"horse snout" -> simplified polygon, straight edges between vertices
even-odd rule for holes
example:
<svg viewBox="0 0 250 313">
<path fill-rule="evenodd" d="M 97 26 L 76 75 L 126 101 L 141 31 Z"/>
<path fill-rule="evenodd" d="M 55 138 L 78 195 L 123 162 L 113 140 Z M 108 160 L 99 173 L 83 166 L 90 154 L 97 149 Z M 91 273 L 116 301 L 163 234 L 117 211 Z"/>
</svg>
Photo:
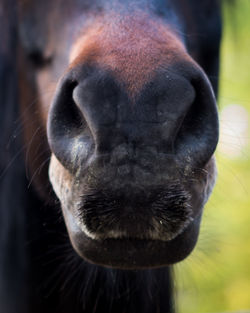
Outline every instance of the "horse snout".
<svg viewBox="0 0 250 313">
<path fill-rule="evenodd" d="M 64 77 L 59 86 L 49 115 L 48 128 L 48 137 L 53 155 L 50 167 L 50 179 L 56 193 L 61 201 L 66 222 L 73 245 L 80 255 L 94 262 L 121 266 L 118 255 L 123 247 L 131 248 L 131 254 L 140 266 L 146 266 L 141 255 L 134 247 L 137 241 L 147 242 L 150 247 L 153 240 L 155 248 L 159 244 L 159 249 L 166 248 L 166 253 L 157 264 L 167 264 L 179 260 L 192 250 L 197 239 L 202 209 L 212 189 L 215 175 L 215 168 L 212 156 L 218 140 L 218 126 L 216 105 L 210 84 L 201 70 L 191 64 L 181 76 L 180 69 L 160 71 L 133 98 L 112 74 L 93 68 L 85 72 L 83 67 L 72 71 Z M 107 243 L 102 261 L 96 259 L 96 244 Z M 175 240 L 182 247 L 186 245 L 187 251 L 183 254 L 171 255 Z M 151 265 L 155 264 L 151 248 L 147 248 Z M 119 241 L 115 252 L 109 253 L 109 248 L 116 245 L 113 240 Z M 126 266 L 133 267 L 134 263 L 127 261 Z"/>
<path fill-rule="evenodd" d="M 215 165 L 212 157 L 218 141 L 218 122 L 216 104 L 210 83 L 201 69 L 188 55 L 183 46 L 169 30 L 164 28 L 163 37 L 156 39 L 138 31 L 142 24 L 138 24 L 134 35 L 127 30 L 124 34 L 124 40 L 114 45 L 116 38 L 111 39 L 98 31 L 89 39 L 83 38 L 74 50 L 70 67 L 58 86 L 57 91 L 48 116 L 48 138 L 52 154 L 50 165 L 50 180 L 61 203 L 68 231 L 73 245 L 78 253 L 92 262 L 128 268 L 164 265 L 179 261 L 190 253 L 197 240 L 202 210 L 211 192 L 215 178 Z M 134 36 L 143 37 L 142 45 L 130 46 L 134 41 Z M 120 257 L 124 249 L 130 254 Z"/>
<path fill-rule="evenodd" d="M 119 84 L 112 73 L 104 73 L 98 69 L 93 69 L 85 76 L 84 68 L 80 71 L 72 71 L 64 78 L 59 86 L 49 117 L 48 130 L 48 136 L 52 150 L 55 155 L 70 172 L 80 171 L 84 172 L 86 167 L 107 165 L 119 168 L 119 172 L 124 174 L 131 173 L 132 168 L 136 166 L 151 170 L 155 175 L 157 168 L 168 167 L 166 160 L 171 159 L 170 166 L 176 161 L 181 170 L 188 166 L 192 168 L 205 166 L 212 156 L 218 142 L 218 122 L 216 104 L 210 84 L 201 70 L 192 68 L 188 74 L 182 75 L 169 70 L 156 74 L 153 80 L 147 83 L 135 97 L 131 98 L 124 88 Z"/>
</svg>

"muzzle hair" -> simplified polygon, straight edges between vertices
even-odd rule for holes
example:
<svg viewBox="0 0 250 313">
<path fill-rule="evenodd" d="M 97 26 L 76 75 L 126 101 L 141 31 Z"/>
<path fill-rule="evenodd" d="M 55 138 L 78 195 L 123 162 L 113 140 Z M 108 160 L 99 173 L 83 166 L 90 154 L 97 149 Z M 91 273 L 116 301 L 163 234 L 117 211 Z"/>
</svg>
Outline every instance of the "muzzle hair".
<svg viewBox="0 0 250 313">
<path fill-rule="evenodd" d="M 193 220 L 192 213 L 189 203 L 190 197 L 189 193 L 185 191 L 180 184 L 170 186 L 165 190 L 142 191 L 134 194 L 130 191 L 129 195 L 123 191 L 115 191 L 111 192 L 110 190 L 94 191 L 88 193 L 83 196 L 83 204 L 78 213 L 79 224 L 85 233 L 93 239 L 122 238 L 127 238 L 146 239 L 167 241 L 172 239 L 182 232 L 189 224 Z"/>
</svg>

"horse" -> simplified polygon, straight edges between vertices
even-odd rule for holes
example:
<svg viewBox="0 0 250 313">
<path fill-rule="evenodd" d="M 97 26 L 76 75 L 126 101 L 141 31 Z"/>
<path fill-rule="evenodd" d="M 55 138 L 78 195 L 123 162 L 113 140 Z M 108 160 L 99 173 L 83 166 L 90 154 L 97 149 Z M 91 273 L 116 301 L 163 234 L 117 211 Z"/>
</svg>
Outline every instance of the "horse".
<svg viewBox="0 0 250 313">
<path fill-rule="evenodd" d="M 0 250 L 0 311 L 4 313 L 98 313 L 103 312 L 118 313 L 174 313 L 172 265 L 188 257 L 197 242 L 203 209 L 212 191 L 216 176 L 214 153 L 218 140 L 218 121 L 216 101 L 219 61 L 219 51 L 222 26 L 220 4 L 218 0 L 63 0 L 2 0 L 0 4 L 0 28 L 2 33 L 0 51 L 0 127 L 1 131 L 0 148 Z"/>
</svg>

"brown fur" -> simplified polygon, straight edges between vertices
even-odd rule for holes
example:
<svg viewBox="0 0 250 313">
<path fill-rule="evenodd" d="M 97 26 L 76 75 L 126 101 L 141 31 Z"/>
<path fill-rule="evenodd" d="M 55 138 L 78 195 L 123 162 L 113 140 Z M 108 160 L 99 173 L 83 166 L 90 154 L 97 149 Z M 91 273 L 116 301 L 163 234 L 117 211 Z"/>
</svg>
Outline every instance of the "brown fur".
<svg viewBox="0 0 250 313">
<path fill-rule="evenodd" d="M 154 75 L 155 70 L 163 66 L 167 67 L 181 58 L 187 59 L 185 48 L 172 29 L 161 21 L 150 18 L 145 13 L 137 12 L 136 14 L 120 18 L 119 16 L 111 17 L 104 17 L 100 18 L 83 33 L 72 48 L 70 57 L 71 63 L 70 67 L 72 68 L 79 64 L 83 64 L 87 62 L 97 64 L 101 67 L 112 71 L 116 78 L 127 90 L 130 96 L 134 97 L 138 92 Z"/>
<path fill-rule="evenodd" d="M 42 109 L 41 100 L 38 94 L 38 92 L 34 84 L 35 80 L 33 75 L 27 75 L 30 64 L 26 63 L 20 50 L 19 71 L 19 78 L 20 86 L 19 84 L 20 104 L 20 121 L 22 125 L 25 144 L 23 148 L 24 152 L 26 167 L 26 175 L 29 179 L 29 184 L 34 183 L 38 191 L 43 198 L 47 196 L 47 193 L 50 188 L 48 183 L 46 187 L 43 182 L 48 180 L 48 174 L 47 176 L 50 152 L 48 148 L 46 133 L 46 120 Z"/>
</svg>

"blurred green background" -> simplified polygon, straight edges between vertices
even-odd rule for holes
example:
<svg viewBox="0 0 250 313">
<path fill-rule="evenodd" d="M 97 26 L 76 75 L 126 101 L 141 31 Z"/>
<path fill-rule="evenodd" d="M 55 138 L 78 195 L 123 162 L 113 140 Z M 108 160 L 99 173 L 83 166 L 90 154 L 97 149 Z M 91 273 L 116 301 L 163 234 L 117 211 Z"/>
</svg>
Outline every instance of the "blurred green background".
<svg viewBox="0 0 250 313">
<path fill-rule="evenodd" d="M 206 206 L 204 214 L 200 237 L 197 247 L 190 257 L 175 267 L 177 302 L 178 313 L 210 313 L 240 311 L 250 312 L 250 143 L 250 34 L 250 0 L 235 0 L 233 6 L 229 5 L 230 2 L 223 1 L 223 9 L 224 27 L 221 54 L 220 88 L 219 99 L 221 130 L 220 141 L 216 155 L 218 171 L 217 183 L 212 196 Z"/>
</svg>

